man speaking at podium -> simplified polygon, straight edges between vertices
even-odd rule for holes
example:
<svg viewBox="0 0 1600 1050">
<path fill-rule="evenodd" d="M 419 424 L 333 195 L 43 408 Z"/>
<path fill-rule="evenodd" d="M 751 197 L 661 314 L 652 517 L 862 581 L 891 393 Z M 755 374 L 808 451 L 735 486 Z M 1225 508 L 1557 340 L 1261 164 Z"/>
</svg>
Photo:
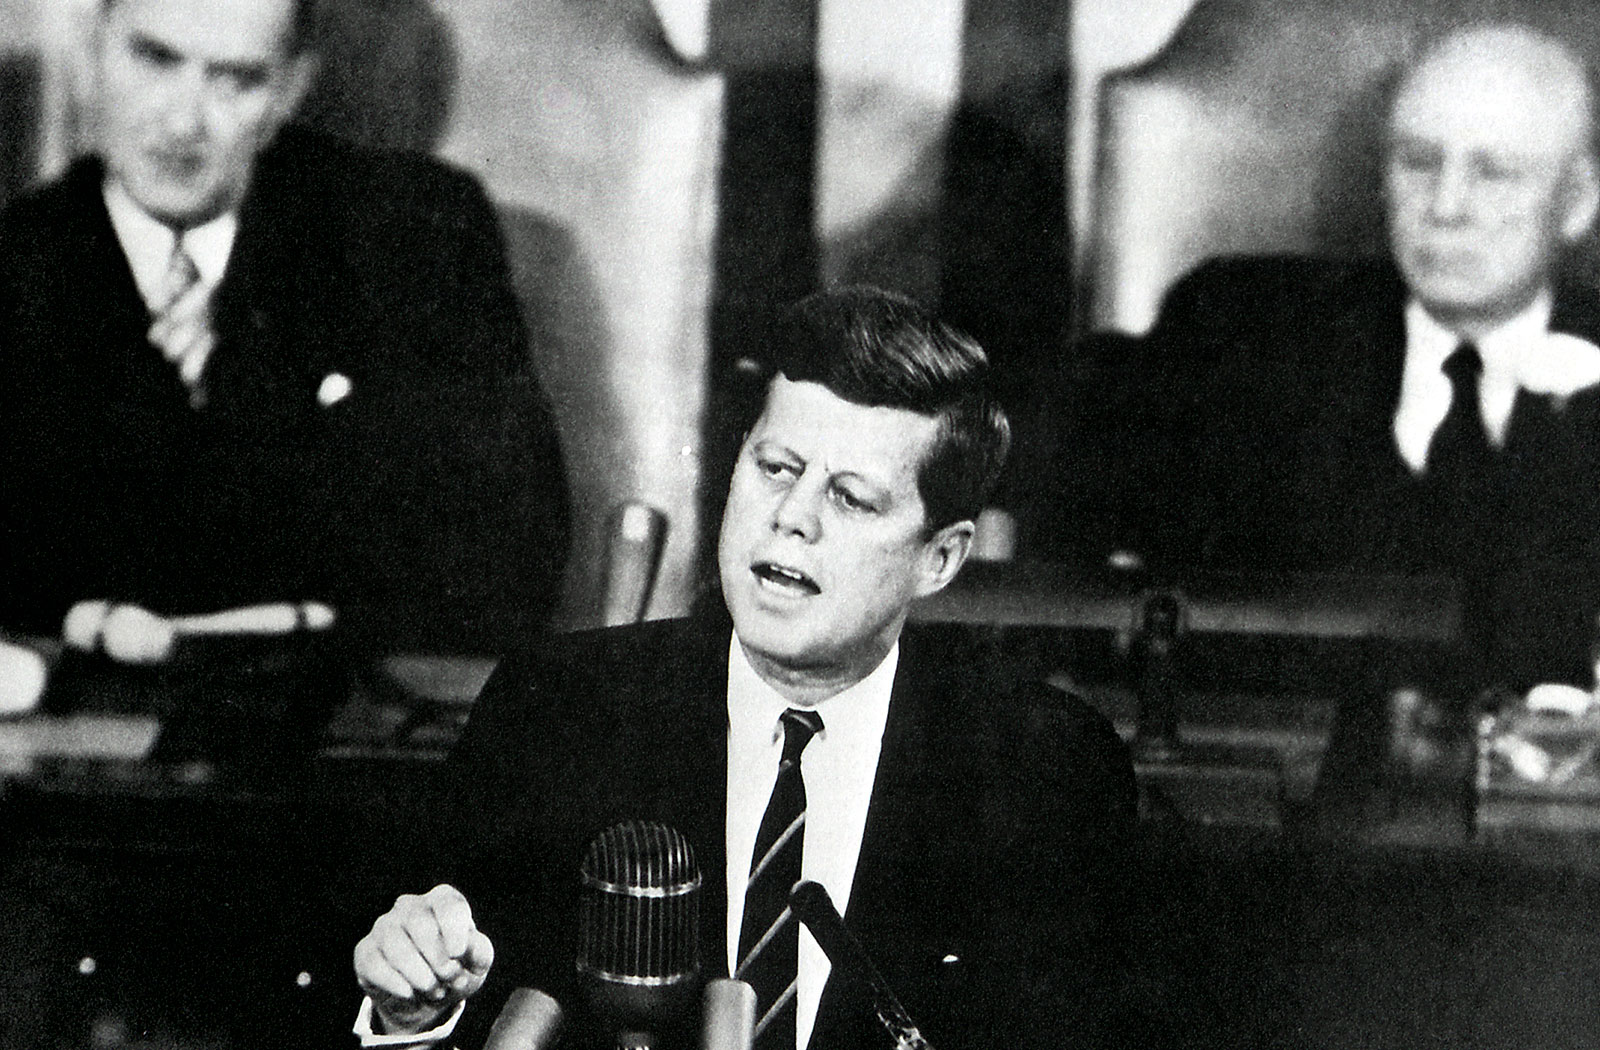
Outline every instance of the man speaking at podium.
<svg viewBox="0 0 1600 1050">
<path fill-rule="evenodd" d="M 1001 681 L 950 660 L 935 639 L 905 624 L 911 603 L 948 585 L 967 558 L 976 517 L 1008 451 L 1009 423 L 984 388 L 988 364 L 981 349 L 907 301 L 872 290 L 844 290 L 804 299 L 775 325 L 768 396 L 735 465 L 719 541 L 722 614 L 572 636 L 539 655 L 507 661 L 486 686 L 453 759 L 462 799 L 447 867 L 459 881 L 398 900 L 354 950 L 357 978 L 369 996 L 356 1030 L 477 1045 L 449 1028 L 457 1015 L 485 1025 L 513 986 L 539 986 L 571 1007 L 577 871 L 585 845 L 596 832 L 624 819 L 656 820 L 683 833 L 705 878 L 700 912 L 702 976 L 741 975 L 757 989 L 758 1047 L 890 1046 L 862 986 L 838 973 L 781 906 L 797 873 L 822 884 L 927 1039 L 948 1047 L 1093 1045 L 1106 1030 L 1119 951 L 1114 886 L 1135 803 L 1130 764 L 1110 725 L 1080 701 L 1034 683 Z"/>
</svg>

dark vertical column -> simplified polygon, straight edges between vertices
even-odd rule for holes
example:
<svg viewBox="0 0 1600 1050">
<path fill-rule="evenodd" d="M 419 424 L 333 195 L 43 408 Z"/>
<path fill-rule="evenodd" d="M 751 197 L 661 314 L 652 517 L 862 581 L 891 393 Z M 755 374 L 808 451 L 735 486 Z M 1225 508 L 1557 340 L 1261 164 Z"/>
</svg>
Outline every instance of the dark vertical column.
<svg viewBox="0 0 1600 1050">
<path fill-rule="evenodd" d="M 725 118 L 710 323 L 710 354 L 702 481 L 705 551 L 713 552 L 729 475 L 739 440 L 759 407 L 762 389 L 751 362 L 764 340 L 764 329 L 776 308 L 815 289 L 818 257 L 813 230 L 813 178 L 817 131 L 817 0 L 715 0 L 712 10 L 712 60 L 726 71 Z"/>
<path fill-rule="evenodd" d="M 1017 447 L 1001 501 L 1022 518 L 1025 537 L 1038 499 L 1038 481 L 1059 470 L 1051 395 L 1068 338 L 1072 307 L 1066 169 L 1069 72 L 1068 67 L 1069 0 L 969 0 L 964 34 L 962 92 L 947 146 L 942 233 L 941 315 L 977 338 L 994 361 L 998 390 L 1015 423 Z"/>
</svg>

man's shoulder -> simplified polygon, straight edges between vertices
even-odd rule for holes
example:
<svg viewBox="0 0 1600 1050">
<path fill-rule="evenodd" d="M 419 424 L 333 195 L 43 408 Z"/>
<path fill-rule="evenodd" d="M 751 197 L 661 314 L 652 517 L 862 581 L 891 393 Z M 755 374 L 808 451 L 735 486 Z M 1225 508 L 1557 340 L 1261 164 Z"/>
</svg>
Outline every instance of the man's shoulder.
<svg viewBox="0 0 1600 1050">
<path fill-rule="evenodd" d="M 1385 309 L 1403 299 L 1403 286 L 1393 265 L 1386 260 L 1285 255 L 1215 257 L 1198 265 L 1175 284 L 1165 298 L 1158 328 L 1206 320 L 1235 328 L 1261 318 L 1325 316 L 1330 318 L 1346 312 Z"/>
<path fill-rule="evenodd" d="M 584 664 L 636 661 L 642 657 L 667 656 L 687 650 L 702 648 L 714 641 L 724 649 L 729 638 L 727 626 L 707 617 L 677 617 L 609 627 L 598 627 L 552 634 L 525 647 L 513 658 L 522 663 L 553 665 Z"/>
<path fill-rule="evenodd" d="M 257 175 L 257 193 L 270 199 L 278 196 L 304 203 L 322 200 L 337 208 L 357 204 L 363 209 L 393 210 L 397 208 L 424 205 L 437 209 L 448 207 L 451 199 L 482 196 L 481 186 L 473 176 L 435 157 L 417 151 L 376 149 L 360 146 L 305 128 L 293 127 L 286 129 L 260 159 Z"/>
<path fill-rule="evenodd" d="M 1192 269 L 1180 282 L 1184 284 L 1259 289 L 1271 292 L 1288 292 L 1311 288 L 1340 288 L 1363 287 L 1394 280 L 1397 272 L 1387 260 L 1377 258 L 1320 256 L 1288 254 L 1227 255 L 1208 258 Z"/>
<path fill-rule="evenodd" d="M 623 627 L 547 635 L 503 659 L 479 694 L 451 760 L 459 767 L 476 769 L 479 775 L 506 776 L 508 785 L 527 776 L 530 763 L 606 763 L 614 752 L 649 752 L 671 734 L 705 735 L 708 713 L 724 706 L 727 634 L 718 639 L 700 621 L 672 620 Z"/>
<path fill-rule="evenodd" d="M 967 651 L 972 642 L 969 631 L 947 625 L 908 624 L 903 636 L 898 700 L 925 706 L 924 715 L 950 747 L 966 751 L 979 765 L 1031 774 L 1047 768 L 1050 776 L 1085 774 L 1092 777 L 1108 774 L 1131 791 L 1131 767 L 1125 745 L 1103 713 L 1081 696 L 1017 671 L 1011 664 Z"/>
<path fill-rule="evenodd" d="M 499 692 L 623 696 L 645 689 L 661 688 L 686 679 L 725 672 L 729 630 L 709 616 L 648 621 L 637 624 L 543 635 L 505 658 L 493 676 Z"/>
<path fill-rule="evenodd" d="M 1566 333 L 1600 344 L 1600 289 L 1588 280 L 1568 277 L 1556 282 L 1551 329 Z"/>
<path fill-rule="evenodd" d="M 104 170 L 96 157 L 86 156 L 77 160 L 61 175 L 28 191 L 9 203 L 0 218 L 0 237 L 8 247 L 8 253 L 29 242 L 59 246 L 77 230 L 105 213 L 100 191 Z"/>
</svg>

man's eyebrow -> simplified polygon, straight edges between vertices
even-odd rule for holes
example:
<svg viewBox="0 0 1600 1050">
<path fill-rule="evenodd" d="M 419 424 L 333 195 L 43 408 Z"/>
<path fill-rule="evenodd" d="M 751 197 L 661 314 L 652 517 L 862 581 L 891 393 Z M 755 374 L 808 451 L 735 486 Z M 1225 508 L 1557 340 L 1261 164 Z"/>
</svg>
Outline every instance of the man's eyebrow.
<svg viewBox="0 0 1600 1050">
<path fill-rule="evenodd" d="M 858 470 L 852 469 L 844 469 L 835 472 L 830 476 L 832 481 L 848 481 L 857 483 L 870 489 L 880 497 L 890 497 L 893 492 L 892 486 Z"/>
<path fill-rule="evenodd" d="M 166 62 L 180 61 L 182 56 L 179 51 L 159 39 L 136 31 L 130 38 L 130 49 L 144 57 Z"/>
<path fill-rule="evenodd" d="M 272 64 L 266 60 L 218 60 L 207 63 L 208 72 L 245 80 L 257 81 L 266 79 L 270 75 Z"/>
<path fill-rule="evenodd" d="M 790 447 L 782 442 L 772 438 L 759 438 L 750 443 L 751 451 L 765 456 L 790 460 L 801 463 L 805 462 L 803 458 Z"/>
</svg>

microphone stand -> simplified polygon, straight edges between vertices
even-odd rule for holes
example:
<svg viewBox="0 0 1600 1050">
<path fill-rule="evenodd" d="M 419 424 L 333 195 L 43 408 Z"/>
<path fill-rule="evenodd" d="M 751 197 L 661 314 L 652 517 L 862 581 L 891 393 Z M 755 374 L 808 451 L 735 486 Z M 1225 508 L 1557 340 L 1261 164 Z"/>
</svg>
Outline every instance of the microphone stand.
<svg viewBox="0 0 1600 1050">
<path fill-rule="evenodd" d="M 805 925 L 834 966 L 843 973 L 865 982 L 870 991 L 876 1015 L 894 1040 L 897 1050 L 933 1050 L 932 1046 L 920 1032 L 857 939 L 844 924 L 825 888 L 813 881 L 801 881 L 791 890 L 790 905 L 794 913 Z"/>
</svg>

